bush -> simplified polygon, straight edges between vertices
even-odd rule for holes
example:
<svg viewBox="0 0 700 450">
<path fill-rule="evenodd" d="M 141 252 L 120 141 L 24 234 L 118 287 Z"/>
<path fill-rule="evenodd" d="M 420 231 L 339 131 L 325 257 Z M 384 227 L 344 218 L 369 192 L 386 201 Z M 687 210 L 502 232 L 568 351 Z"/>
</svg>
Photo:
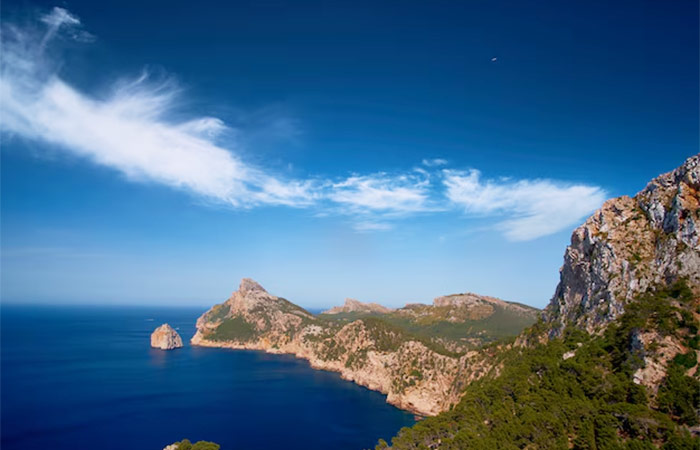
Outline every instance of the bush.
<svg viewBox="0 0 700 450">
<path fill-rule="evenodd" d="M 199 441 L 194 444 L 191 443 L 188 439 L 184 439 L 178 443 L 177 450 L 219 450 L 221 446 L 213 442 L 203 441 Z"/>
<path fill-rule="evenodd" d="M 658 404 L 660 410 L 671 414 L 677 417 L 680 422 L 691 426 L 699 423 L 698 418 L 698 408 L 700 404 L 700 382 L 693 378 L 686 376 L 683 367 L 675 365 L 669 368 L 667 376 L 659 389 Z"/>
</svg>

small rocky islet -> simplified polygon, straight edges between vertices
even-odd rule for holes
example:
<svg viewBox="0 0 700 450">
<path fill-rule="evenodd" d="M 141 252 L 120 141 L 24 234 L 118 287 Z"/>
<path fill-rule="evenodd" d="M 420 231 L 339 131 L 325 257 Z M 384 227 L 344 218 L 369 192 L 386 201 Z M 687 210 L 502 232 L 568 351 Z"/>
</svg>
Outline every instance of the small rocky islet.
<svg viewBox="0 0 700 450">
<path fill-rule="evenodd" d="M 163 350 L 170 350 L 183 347 L 183 342 L 181 336 L 169 324 L 165 323 L 154 330 L 150 337 L 151 343 L 151 347 Z"/>
</svg>

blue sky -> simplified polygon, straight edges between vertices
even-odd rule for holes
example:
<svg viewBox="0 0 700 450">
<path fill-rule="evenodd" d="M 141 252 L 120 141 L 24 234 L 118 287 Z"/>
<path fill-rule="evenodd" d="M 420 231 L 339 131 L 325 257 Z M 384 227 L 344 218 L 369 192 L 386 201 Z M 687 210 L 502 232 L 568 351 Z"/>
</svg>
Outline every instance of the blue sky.
<svg viewBox="0 0 700 450">
<path fill-rule="evenodd" d="M 87 2 L 4 2 L 2 12 L 2 274 L 2 301 L 25 302 L 207 305 L 226 298 L 243 276 L 253 277 L 274 293 L 308 307 L 330 306 L 350 297 L 395 306 L 457 292 L 471 291 L 544 307 L 553 293 L 569 233 L 608 197 L 637 193 L 651 177 L 672 169 L 698 150 L 698 5 L 696 1 L 650 2 L 308 2 L 271 0 L 255 2 Z"/>
</svg>

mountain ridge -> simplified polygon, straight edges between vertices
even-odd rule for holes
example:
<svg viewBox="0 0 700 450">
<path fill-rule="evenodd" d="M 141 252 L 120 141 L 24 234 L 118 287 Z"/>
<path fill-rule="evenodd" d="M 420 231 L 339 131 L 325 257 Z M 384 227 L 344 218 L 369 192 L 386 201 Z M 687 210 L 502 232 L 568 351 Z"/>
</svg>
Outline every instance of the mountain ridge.
<svg viewBox="0 0 700 450">
<path fill-rule="evenodd" d="M 482 323 L 485 314 L 482 310 L 470 317 L 469 311 L 483 303 L 479 298 L 471 302 L 437 302 L 439 306 L 428 305 L 410 306 L 403 311 L 350 302 L 350 311 L 338 309 L 336 313 L 316 316 L 284 299 L 270 294 L 254 280 L 243 278 L 239 288 L 224 302 L 211 308 L 196 320 L 197 331 L 191 340 L 191 344 L 201 346 L 260 350 L 272 353 L 289 353 L 309 361 L 313 368 L 339 372 L 342 377 L 387 395 L 387 402 L 422 415 L 434 415 L 445 410 L 458 401 L 464 378 L 474 379 L 484 375 L 492 368 L 489 361 L 471 348 L 488 342 L 478 336 L 469 338 L 467 323 L 474 324 Z M 464 342 L 455 341 L 448 332 L 442 338 L 419 332 L 436 324 L 447 328 L 452 333 L 456 327 L 463 332 Z M 506 302 L 494 299 L 488 302 L 492 309 L 486 316 L 490 317 L 492 312 L 505 308 Z M 458 312 L 463 315 L 450 322 L 449 316 Z M 536 309 L 527 312 L 533 323 Z"/>
</svg>

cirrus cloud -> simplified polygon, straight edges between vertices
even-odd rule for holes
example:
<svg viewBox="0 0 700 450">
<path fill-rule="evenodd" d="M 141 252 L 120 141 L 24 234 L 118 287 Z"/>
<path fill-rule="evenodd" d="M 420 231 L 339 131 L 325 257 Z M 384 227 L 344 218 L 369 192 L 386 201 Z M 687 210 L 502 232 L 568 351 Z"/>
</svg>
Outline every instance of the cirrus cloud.
<svg viewBox="0 0 700 450">
<path fill-rule="evenodd" d="M 447 198 L 467 214 L 499 217 L 498 227 L 509 240 L 520 241 L 535 239 L 575 225 L 581 218 L 595 210 L 604 202 L 606 195 L 605 191 L 598 187 L 576 184 L 569 184 L 547 180 L 512 180 L 508 179 L 492 180 L 482 180 L 480 171 L 472 169 L 467 171 L 443 170 Z"/>
</svg>

